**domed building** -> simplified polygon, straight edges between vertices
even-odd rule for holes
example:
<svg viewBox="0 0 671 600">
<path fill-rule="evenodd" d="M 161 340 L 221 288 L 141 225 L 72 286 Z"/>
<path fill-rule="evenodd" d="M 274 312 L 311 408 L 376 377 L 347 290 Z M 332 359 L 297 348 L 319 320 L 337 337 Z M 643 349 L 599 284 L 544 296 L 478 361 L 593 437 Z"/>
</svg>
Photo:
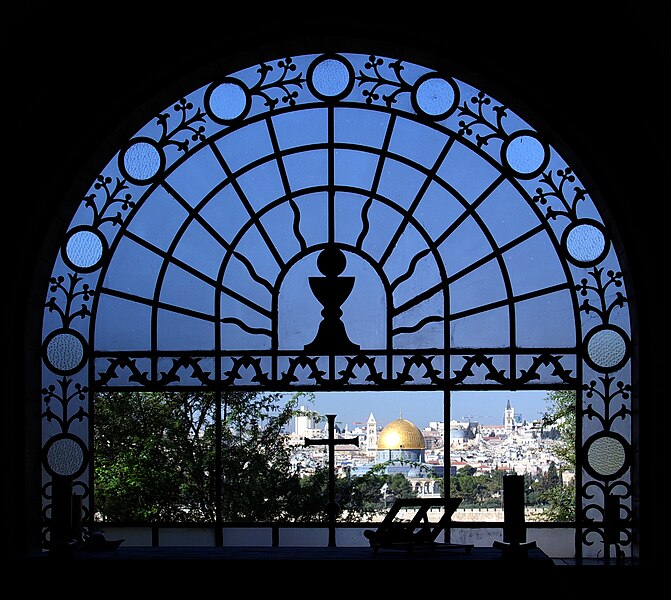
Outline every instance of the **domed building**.
<svg viewBox="0 0 671 600">
<path fill-rule="evenodd" d="M 400 417 L 386 425 L 380 432 L 377 439 L 376 464 L 385 463 L 385 473 L 389 475 L 402 474 L 408 479 L 414 491 L 421 497 L 435 497 L 440 495 L 440 489 L 437 478 L 443 477 L 444 470 L 442 466 L 425 464 L 426 441 L 422 432 L 412 422 Z"/>
<path fill-rule="evenodd" d="M 425 452 L 426 444 L 422 432 L 411 422 L 400 417 L 386 425 L 378 435 L 376 458 L 377 463 L 401 460 L 423 463 L 425 459 Z"/>
<path fill-rule="evenodd" d="M 388 475 L 401 474 L 408 479 L 413 489 L 419 497 L 438 497 L 440 493 L 439 481 L 444 475 L 444 466 L 425 463 L 426 440 L 422 432 L 412 422 L 405 419 L 399 418 L 389 423 L 377 433 L 376 440 L 375 460 L 373 464 L 364 464 L 354 465 L 351 470 L 351 474 L 359 476 L 364 475 L 375 465 L 384 464 L 384 473 Z M 375 426 L 375 421 L 372 413 L 367 424 Z"/>
</svg>

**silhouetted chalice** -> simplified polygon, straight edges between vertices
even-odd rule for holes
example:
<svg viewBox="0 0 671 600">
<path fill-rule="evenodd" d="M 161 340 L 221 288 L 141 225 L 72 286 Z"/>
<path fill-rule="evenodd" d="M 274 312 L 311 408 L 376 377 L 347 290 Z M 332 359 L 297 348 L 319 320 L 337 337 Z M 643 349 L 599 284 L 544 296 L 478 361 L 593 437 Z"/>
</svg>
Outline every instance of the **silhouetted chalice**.
<svg viewBox="0 0 671 600">
<path fill-rule="evenodd" d="M 353 290 L 355 277 L 340 277 L 346 266 L 346 258 L 342 250 L 334 246 L 330 246 L 321 251 L 317 259 L 317 268 L 325 276 L 321 277 L 309 277 L 309 285 L 315 297 L 323 307 L 321 314 L 323 319 L 319 326 L 317 334 L 313 341 L 305 346 L 305 350 L 312 353 L 327 354 L 351 352 L 359 349 L 359 345 L 354 343 L 349 340 L 345 327 L 341 320 L 342 312 L 341 307 Z"/>
</svg>

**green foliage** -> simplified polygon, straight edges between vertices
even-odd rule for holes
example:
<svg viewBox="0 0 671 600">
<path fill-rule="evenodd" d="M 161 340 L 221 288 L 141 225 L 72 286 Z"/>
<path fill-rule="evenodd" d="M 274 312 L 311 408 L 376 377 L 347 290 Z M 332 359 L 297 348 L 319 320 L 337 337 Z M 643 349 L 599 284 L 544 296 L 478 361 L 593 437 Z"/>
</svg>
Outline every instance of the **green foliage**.
<svg viewBox="0 0 671 600">
<path fill-rule="evenodd" d="M 94 478 L 96 511 L 103 520 L 130 523 L 215 521 L 219 499 L 222 520 L 272 520 L 291 512 L 287 507 L 299 486 L 299 480 L 290 474 L 290 453 L 283 430 L 296 412 L 296 406 L 302 394 L 295 395 L 288 400 L 280 395 L 249 392 L 224 393 L 222 400 L 220 461 L 222 477 L 221 496 L 217 499 L 214 477 L 217 457 L 216 438 L 216 395 L 211 392 L 107 392 L 96 395 L 94 429 Z"/>
<path fill-rule="evenodd" d="M 152 392 L 110 392 L 98 394 L 95 401 L 94 454 L 95 503 L 98 511 L 105 519 L 128 522 L 180 521 L 198 519 L 209 519 L 213 517 L 213 489 L 205 474 L 213 468 L 214 454 L 210 415 L 214 400 L 211 394 L 174 393 L 170 395 Z"/>
<path fill-rule="evenodd" d="M 395 498 L 412 498 L 417 496 L 407 478 L 400 473 L 390 474 L 384 473 L 386 464 L 380 463 L 375 465 L 364 474 L 357 476 L 335 477 L 335 500 L 339 508 L 338 519 L 343 522 L 355 522 L 368 520 L 375 514 L 385 510 Z M 328 517 L 327 508 L 329 498 L 328 481 L 328 468 L 323 466 L 316 469 L 314 474 L 301 479 L 300 493 L 295 496 L 292 503 L 293 511 L 288 517 L 296 521 L 326 521 Z"/>
<path fill-rule="evenodd" d="M 302 413 L 297 407 L 313 400 L 312 394 L 297 394 L 289 398 L 283 395 L 252 392 L 232 392 L 221 395 L 221 447 L 217 449 L 216 394 L 204 391 L 144 392 L 101 392 L 95 399 L 94 441 L 94 462 L 95 506 L 99 517 L 106 521 L 130 523 L 177 522 L 214 522 L 218 515 L 222 521 L 268 522 L 282 520 L 301 522 L 327 521 L 328 477 L 327 466 L 318 467 L 312 476 L 302 477 L 293 472 L 286 431 L 293 417 Z M 417 494 L 403 474 L 386 474 L 387 463 L 379 463 L 362 476 L 335 477 L 335 491 L 339 521 L 365 521 L 375 513 L 385 510 L 394 498 L 413 498 Z M 553 464 L 546 475 L 539 477 L 525 476 L 526 505 L 545 507 L 544 520 L 574 520 L 575 487 L 563 484 L 560 469 Z M 558 452 L 563 465 L 575 466 L 575 394 L 570 391 L 559 391 L 548 394 L 548 410 L 543 419 L 543 433 L 556 436 L 562 443 Z M 467 465 L 450 478 L 450 496 L 463 498 L 461 507 L 501 507 L 502 471 L 481 474 Z M 219 497 L 215 481 L 218 460 L 222 477 Z M 427 470 L 427 476 L 436 477 L 426 464 L 410 463 L 414 467 Z"/>
<path fill-rule="evenodd" d="M 457 474 L 450 478 L 450 496 L 463 498 L 459 508 L 501 508 L 502 471 L 491 471 L 486 473 L 478 474 L 475 468 L 468 466 L 464 466 L 457 470 Z"/>
<path fill-rule="evenodd" d="M 548 393 L 546 399 L 547 409 L 542 418 L 542 427 L 544 431 L 554 429 L 558 438 L 563 444 L 555 451 L 558 457 L 575 469 L 576 463 L 575 451 L 576 429 L 576 396 L 573 390 L 556 390 Z"/>
<path fill-rule="evenodd" d="M 317 415 L 311 411 L 300 411 L 297 406 L 314 400 L 311 394 L 296 394 L 287 400 L 286 396 L 251 392 L 233 392 L 222 395 L 220 465 L 222 478 L 219 498 L 214 480 L 217 465 L 216 422 L 217 401 L 214 392 L 107 392 L 98 394 L 95 401 L 94 449 L 95 462 L 94 479 L 96 512 L 103 521 L 142 524 L 160 522 L 214 522 L 219 509 L 221 520 L 231 522 L 251 522 L 284 520 L 300 522 L 326 521 L 329 495 L 327 466 L 318 467 L 312 476 L 300 477 L 292 471 L 291 456 L 285 431 L 292 418 L 299 414 Z M 386 508 L 381 491 L 386 483 L 389 495 L 412 498 L 415 494 L 405 476 L 384 474 L 384 465 L 377 465 L 363 476 L 335 478 L 335 491 L 340 520 L 351 521 L 367 520 L 372 514 Z"/>
<path fill-rule="evenodd" d="M 290 502 L 300 488 L 298 477 L 291 474 L 290 450 L 286 442 L 285 429 L 295 414 L 299 396 L 293 396 L 288 402 L 280 394 L 260 394 L 253 392 L 235 392 L 227 394 L 222 426 L 222 520 L 227 521 L 271 521 L 282 517 L 291 512 Z"/>
<path fill-rule="evenodd" d="M 566 522 L 575 520 L 575 500 L 576 496 L 575 481 L 571 480 L 569 483 L 562 485 L 557 485 L 545 492 L 543 497 L 547 504 L 543 514 L 544 520 L 556 522 Z"/>
<path fill-rule="evenodd" d="M 554 453 L 575 473 L 576 465 L 576 396 L 574 391 L 570 390 L 551 391 L 546 398 L 548 409 L 542 419 L 543 429 L 552 428 L 557 432 L 557 438 L 560 443 Z M 551 464 L 551 470 L 548 474 L 553 480 L 540 497 L 547 505 L 544 512 L 544 519 L 550 521 L 575 521 L 576 488 L 574 480 L 566 484 L 562 482 L 561 473 Z"/>
</svg>

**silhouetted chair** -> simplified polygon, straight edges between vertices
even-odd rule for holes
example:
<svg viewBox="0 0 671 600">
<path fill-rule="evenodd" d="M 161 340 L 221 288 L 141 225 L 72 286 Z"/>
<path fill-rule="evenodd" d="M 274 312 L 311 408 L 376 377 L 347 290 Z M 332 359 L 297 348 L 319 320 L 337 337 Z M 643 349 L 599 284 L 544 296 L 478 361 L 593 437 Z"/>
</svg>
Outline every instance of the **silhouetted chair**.
<svg viewBox="0 0 671 600">
<path fill-rule="evenodd" d="M 398 549 L 403 549 L 410 552 L 416 549 L 459 549 L 469 552 L 474 546 L 469 544 L 457 544 L 438 542 L 437 538 L 441 532 L 449 528 L 449 524 L 452 516 L 461 502 L 461 498 L 412 498 L 408 499 L 397 499 L 377 529 L 364 531 L 364 535 L 369 541 L 371 547 L 375 553 L 381 548 Z M 417 508 L 416 514 L 408 521 L 397 520 L 398 514 L 402 509 Z M 431 507 L 439 507 L 445 509 L 438 521 L 430 522 L 428 512 Z"/>
</svg>

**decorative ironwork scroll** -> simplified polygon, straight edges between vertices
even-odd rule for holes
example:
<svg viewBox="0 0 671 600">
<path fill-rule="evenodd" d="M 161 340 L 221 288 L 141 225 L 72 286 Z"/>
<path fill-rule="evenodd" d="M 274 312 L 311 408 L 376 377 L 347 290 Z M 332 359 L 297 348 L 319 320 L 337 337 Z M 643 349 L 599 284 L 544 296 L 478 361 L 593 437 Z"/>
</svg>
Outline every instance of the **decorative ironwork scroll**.
<svg viewBox="0 0 671 600">
<path fill-rule="evenodd" d="M 597 191 L 587 189 L 542 131 L 483 90 L 429 67 L 371 54 L 308 54 L 278 59 L 220 75 L 181 98 L 173 98 L 103 165 L 72 217 L 54 266 L 43 320 L 43 465 L 45 544 L 51 540 L 52 488 L 62 480 L 82 491 L 85 511 L 90 511 L 90 395 L 105 388 L 314 389 L 574 389 L 578 391 L 578 552 L 582 557 L 630 554 L 636 519 L 632 502 L 632 406 L 631 365 L 635 346 L 622 266 Z"/>
</svg>

